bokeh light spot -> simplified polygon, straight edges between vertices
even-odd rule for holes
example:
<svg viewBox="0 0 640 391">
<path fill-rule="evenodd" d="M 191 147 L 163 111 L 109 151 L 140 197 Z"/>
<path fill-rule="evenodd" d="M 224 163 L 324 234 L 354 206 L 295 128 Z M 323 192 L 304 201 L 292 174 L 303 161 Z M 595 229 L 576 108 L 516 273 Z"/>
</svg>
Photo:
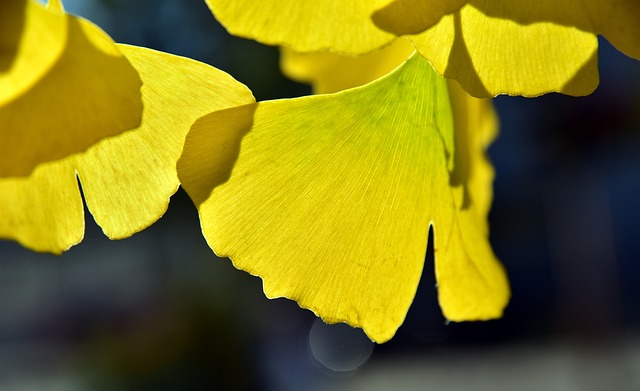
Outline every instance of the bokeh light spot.
<svg viewBox="0 0 640 391">
<path fill-rule="evenodd" d="M 354 371 L 363 365 L 371 355 L 373 350 L 374 344 L 364 333 L 361 329 L 355 329 L 343 323 L 330 325 L 326 324 L 320 319 L 316 319 L 310 331 L 309 340 L 309 344 L 311 352 L 314 358 L 327 369 L 336 373 L 345 373 Z"/>
</svg>

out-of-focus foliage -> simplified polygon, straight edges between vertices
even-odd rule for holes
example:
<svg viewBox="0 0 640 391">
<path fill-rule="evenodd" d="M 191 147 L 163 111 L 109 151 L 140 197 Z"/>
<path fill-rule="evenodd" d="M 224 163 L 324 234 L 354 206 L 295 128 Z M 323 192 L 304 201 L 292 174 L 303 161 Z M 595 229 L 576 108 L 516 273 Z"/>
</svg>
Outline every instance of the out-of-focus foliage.
<svg viewBox="0 0 640 391">
<path fill-rule="evenodd" d="M 413 46 L 407 39 L 399 39 L 384 48 L 366 55 L 356 56 L 341 55 L 333 52 L 300 53 L 287 48 L 281 48 L 281 68 L 284 74 L 297 81 L 311 84 L 316 94 L 331 93 L 363 85 L 386 75 L 399 66 L 415 51 Z"/>
</svg>

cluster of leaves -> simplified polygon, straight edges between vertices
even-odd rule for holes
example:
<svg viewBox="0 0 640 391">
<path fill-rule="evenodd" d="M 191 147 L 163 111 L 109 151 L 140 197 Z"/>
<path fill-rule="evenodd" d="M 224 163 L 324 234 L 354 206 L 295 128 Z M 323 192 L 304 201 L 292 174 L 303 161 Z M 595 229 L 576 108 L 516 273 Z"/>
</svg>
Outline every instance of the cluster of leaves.
<svg viewBox="0 0 640 391">
<path fill-rule="evenodd" d="M 499 318 L 510 297 L 506 274 L 489 245 L 487 215 L 491 204 L 493 171 L 484 153 L 497 131 L 497 118 L 487 97 L 502 93 L 533 96 L 553 91 L 574 95 L 588 95 L 597 85 L 597 34 L 603 34 L 624 53 L 640 59 L 640 4 L 635 0 L 570 0 L 560 5 L 549 0 L 516 4 L 507 0 L 457 1 L 433 0 L 261 0 L 206 0 L 214 15 L 231 33 L 282 47 L 282 70 L 293 79 L 311 83 L 317 95 L 277 101 L 256 102 L 249 89 L 224 72 L 192 60 L 139 47 L 116 44 L 92 23 L 65 13 L 59 0 L 51 0 L 45 7 L 32 0 L 6 0 L 0 4 L 0 237 L 16 240 L 32 250 L 61 253 L 82 240 L 84 232 L 83 200 L 108 238 L 123 239 L 153 224 L 166 210 L 171 196 L 181 184 L 198 207 L 203 235 L 216 254 L 229 257 L 236 267 L 263 278 L 266 296 L 291 298 L 329 322 L 344 322 L 362 328 L 377 343 L 390 339 L 403 321 L 416 291 L 423 265 L 429 228 L 434 227 L 439 301 L 445 318 L 455 321 Z"/>
</svg>

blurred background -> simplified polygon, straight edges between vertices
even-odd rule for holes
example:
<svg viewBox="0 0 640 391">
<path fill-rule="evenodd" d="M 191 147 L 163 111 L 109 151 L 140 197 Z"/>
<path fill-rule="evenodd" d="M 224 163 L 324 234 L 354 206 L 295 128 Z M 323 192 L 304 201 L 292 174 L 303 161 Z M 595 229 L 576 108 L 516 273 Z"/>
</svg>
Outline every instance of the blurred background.
<svg viewBox="0 0 640 391">
<path fill-rule="evenodd" d="M 326 325 L 291 301 L 265 299 L 260 280 L 235 269 L 228 260 L 215 257 L 200 234 L 196 210 L 182 190 L 173 197 L 167 214 L 152 227 L 124 241 L 108 241 L 87 213 L 86 239 L 61 257 L 33 253 L 12 242 L 0 241 L 0 390 L 202 390 L 221 389 L 274 390 L 640 390 L 640 182 L 640 62 L 629 59 L 601 40 L 600 58 L 601 86 L 587 98 L 573 98 L 554 94 L 535 99 L 498 97 L 495 101 L 501 120 L 501 134 L 489 152 L 496 168 L 495 199 L 490 219 L 492 244 L 509 273 L 513 297 L 503 319 L 488 322 L 447 324 L 437 308 L 432 251 L 428 250 L 421 285 L 404 325 L 389 343 L 374 346 L 361 332 L 344 325 Z M 145 46 L 203 61 L 226 71 L 251 88 L 258 100 L 308 95 L 309 87 L 290 82 L 279 74 L 277 49 L 229 36 L 213 18 L 203 0 L 65 0 L 67 10 L 93 20 L 119 42 Z"/>
</svg>

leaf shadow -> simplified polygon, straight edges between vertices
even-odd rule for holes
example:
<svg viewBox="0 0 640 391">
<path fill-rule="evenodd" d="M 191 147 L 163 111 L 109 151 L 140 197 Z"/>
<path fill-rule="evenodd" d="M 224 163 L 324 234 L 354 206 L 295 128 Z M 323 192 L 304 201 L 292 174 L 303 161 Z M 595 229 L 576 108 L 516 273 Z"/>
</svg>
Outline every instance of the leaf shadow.
<svg viewBox="0 0 640 391">
<path fill-rule="evenodd" d="M 209 113 L 195 121 L 187 135 L 182 153 L 177 163 L 177 173 L 183 187 L 197 207 L 207 200 L 214 189 L 229 180 L 232 171 L 239 156 L 242 138 L 253 128 L 254 115 L 259 103 L 252 103 L 246 105 L 234 107 Z"/>
<path fill-rule="evenodd" d="M 25 25 L 27 0 L 19 0 L 17 1 L 4 1 L 0 2 L 0 72 L 8 71 L 11 67 L 19 50 L 21 38 Z"/>
<path fill-rule="evenodd" d="M 137 71 L 126 58 L 112 55 L 97 47 L 82 21 L 70 15 L 66 15 L 68 30 L 64 51 L 59 58 L 34 86 L 8 103 L 0 106 L 0 129 L 11 129 L 17 131 L 5 132 L 3 141 L 0 145 L 0 156 L 20 158 L 0 159 L 0 176 L 28 176 L 38 164 L 65 158 L 76 153 L 83 152 L 103 139 L 136 129 L 141 125 L 143 107 L 141 91 L 142 82 Z M 127 88 L 116 89 L 113 84 L 117 82 L 125 84 Z M 101 95 L 101 100 L 95 99 Z"/>
<path fill-rule="evenodd" d="M 457 11 L 454 15 L 454 40 L 452 45 L 448 63 L 443 76 L 447 78 L 458 79 L 462 85 L 474 87 L 473 91 L 468 91 L 475 96 L 491 96 L 485 87 L 474 65 L 469 51 L 466 45 L 462 27 L 460 11 Z"/>
</svg>

